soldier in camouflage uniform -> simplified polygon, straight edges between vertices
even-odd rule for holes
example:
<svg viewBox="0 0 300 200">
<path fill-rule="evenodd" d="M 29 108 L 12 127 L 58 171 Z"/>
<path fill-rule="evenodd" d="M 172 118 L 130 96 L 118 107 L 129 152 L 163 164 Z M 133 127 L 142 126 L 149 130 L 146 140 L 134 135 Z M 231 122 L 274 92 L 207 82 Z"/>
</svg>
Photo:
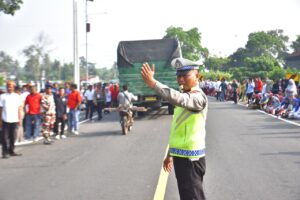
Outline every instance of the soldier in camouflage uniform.
<svg viewBox="0 0 300 200">
<path fill-rule="evenodd" d="M 42 96 L 41 104 L 42 110 L 42 134 L 44 138 L 44 144 L 51 144 L 52 142 L 50 138 L 50 134 L 54 127 L 55 120 L 56 114 L 55 107 L 55 103 L 54 98 L 52 92 L 52 87 L 49 85 L 47 85 L 45 91 L 45 92 Z"/>
</svg>

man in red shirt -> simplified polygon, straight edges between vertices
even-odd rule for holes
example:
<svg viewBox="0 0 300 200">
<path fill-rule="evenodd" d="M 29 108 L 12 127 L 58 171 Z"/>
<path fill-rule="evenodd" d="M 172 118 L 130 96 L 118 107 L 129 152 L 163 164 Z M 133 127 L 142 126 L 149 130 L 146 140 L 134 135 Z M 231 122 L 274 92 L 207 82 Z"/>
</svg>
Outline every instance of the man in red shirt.
<svg viewBox="0 0 300 200">
<path fill-rule="evenodd" d="M 37 139 L 40 135 L 41 119 L 40 111 L 41 107 L 41 97 L 40 93 L 38 93 L 35 86 L 30 86 L 30 93 L 26 98 L 25 102 L 25 106 L 28 106 L 28 110 L 26 114 L 26 128 L 25 139 L 29 140 L 33 136 L 34 141 L 37 141 Z"/>
<path fill-rule="evenodd" d="M 71 93 L 68 95 L 67 106 L 69 110 L 68 114 L 69 130 L 73 132 L 73 133 L 77 135 L 80 133 L 78 132 L 79 126 L 79 121 L 80 109 L 80 105 L 82 101 L 82 97 L 80 93 L 77 89 L 77 85 L 75 84 L 71 84 L 70 89 L 71 89 Z"/>
<path fill-rule="evenodd" d="M 257 94 L 262 92 L 263 84 L 263 83 L 260 77 L 256 77 L 255 82 L 255 84 L 254 93 Z"/>
<path fill-rule="evenodd" d="M 110 86 L 109 89 L 111 91 L 112 101 L 112 105 L 113 107 L 117 107 L 117 99 L 119 92 L 119 88 L 117 84 L 114 84 Z"/>
</svg>

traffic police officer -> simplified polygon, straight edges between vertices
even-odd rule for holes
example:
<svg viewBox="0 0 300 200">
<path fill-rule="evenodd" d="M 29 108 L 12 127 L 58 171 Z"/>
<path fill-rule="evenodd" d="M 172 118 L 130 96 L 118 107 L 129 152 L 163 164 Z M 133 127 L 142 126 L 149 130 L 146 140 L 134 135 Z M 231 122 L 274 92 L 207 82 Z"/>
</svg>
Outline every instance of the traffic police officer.
<svg viewBox="0 0 300 200">
<path fill-rule="evenodd" d="M 148 63 L 144 63 L 141 70 L 141 74 L 144 81 L 148 86 L 153 89 L 166 100 L 167 100 L 175 107 L 169 139 L 169 149 L 168 154 L 165 159 L 163 165 L 165 171 L 171 172 L 173 164 L 175 171 L 180 198 L 182 200 L 200 200 L 205 199 L 202 183 L 205 172 L 205 126 L 208 104 L 207 97 L 199 87 L 198 76 L 199 78 L 199 65 L 189 60 L 181 58 L 177 58 L 172 61 L 172 63 L 176 68 L 177 81 L 181 88 L 181 92 L 174 90 L 154 79 L 155 69 L 155 64 L 150 67 Z"/>
</svg>

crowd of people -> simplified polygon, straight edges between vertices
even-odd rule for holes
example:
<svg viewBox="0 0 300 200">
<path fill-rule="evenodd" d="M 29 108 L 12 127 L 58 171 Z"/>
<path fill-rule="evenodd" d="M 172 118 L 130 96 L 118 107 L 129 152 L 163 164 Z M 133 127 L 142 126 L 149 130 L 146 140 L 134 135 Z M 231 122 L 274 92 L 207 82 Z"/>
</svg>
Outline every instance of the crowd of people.
<svg viewBox="0 0 300 200">
<path fill-rule="evenodd" d="M 237 80 L 227 81 L 223 78 L 219 80 L 215 81 L 208 80 L 200 82 L 200 86 L 206 94 L 210 96 L 214 96 L 218 101 L 232 101 L 237 104 L 239 102 L 246 105 L 249 108 L 260 109 L 270 114 L 275 115 L 278 117 L 293 119 L 300 119 L 300 108 L 299 110 L 300 103 L 299 88 L 298 84 L 292 79 L 288 79 L 274 80 L 267 79 L 263 80 L 259 77 L 255 77 L 254 79 L 250 78 L 239 82 Z"/>
<path fill-rule="evenodd" d="M 48 145 L 53 143 L 52 137 L 58 140 L 66 138 L 65 130 L 72 134 L 79 135 L 79 119 L 81 111 L 85 110 L 85 119 L 93 120 L 93 113 L 97 113 L 98 120 L 102 119 L 103 108 L 117 105 L 117 99 L 119 91 L 118 84 L 99 83 L 92 85 L 88 85 L 87 88 L 83 87 L 77 88 L 77 85 L 73 83 L 66 83 L 60 84 L 47 82 L 42 90 L 38 91 L 36 85 L 26 84 L 21 87 L 17 85 L 12 81 L 7 81 L 6 86 L 7 91 L 0 94 L 0 119 L 2 154 L 3 159 L 12 156 L 21 156 L 14 151 L 15 145 L 30 142 L 36 142 L 42 139 L 44 144 Z"/>
</svg>

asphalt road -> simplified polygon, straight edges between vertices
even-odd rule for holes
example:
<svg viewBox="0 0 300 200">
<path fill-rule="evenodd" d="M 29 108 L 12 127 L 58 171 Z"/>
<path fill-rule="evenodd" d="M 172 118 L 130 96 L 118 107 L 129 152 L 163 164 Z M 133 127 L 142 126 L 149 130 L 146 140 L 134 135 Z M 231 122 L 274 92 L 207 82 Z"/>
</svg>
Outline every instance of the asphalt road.
<svg viewBox="0 0 300 200">
<path fill-rule="evenodd" d="M 23 153 L 22 157 L 12 158 L 5 160 L 0 159 L 0 200 L 33 200 L 37 199 L 76 200 L 124 200 L 152 200 L 156 191 L 162 163 L 167 145 L 171 116 L 167 115 L 166 109 L 149 112 L 146 116 L 135 119 L 133 131 L 126 136 L 122 136 L 117 114 L 106 115 L 102 121 L 88 122 L 80 125 L 81 134 L 77 136 L 71 136 L 64 140 L 56 141 L 52 146 L 45 146 L 41 142 L 24 146 L 18 146 L 16 150 Z M 222 103 L 211 100 L 209 104 L 209 110 L 207 124 L 207 172 L 204 178 L 204 187 L 208 200 L 300 200 L 300 138 L 299 127 L 279 120 L 247 108 L 229 103 Z M 173 171 L 168 178 L 165 196 L 165 200 L 179 200 L 175 176 Z"/>
</svg>

